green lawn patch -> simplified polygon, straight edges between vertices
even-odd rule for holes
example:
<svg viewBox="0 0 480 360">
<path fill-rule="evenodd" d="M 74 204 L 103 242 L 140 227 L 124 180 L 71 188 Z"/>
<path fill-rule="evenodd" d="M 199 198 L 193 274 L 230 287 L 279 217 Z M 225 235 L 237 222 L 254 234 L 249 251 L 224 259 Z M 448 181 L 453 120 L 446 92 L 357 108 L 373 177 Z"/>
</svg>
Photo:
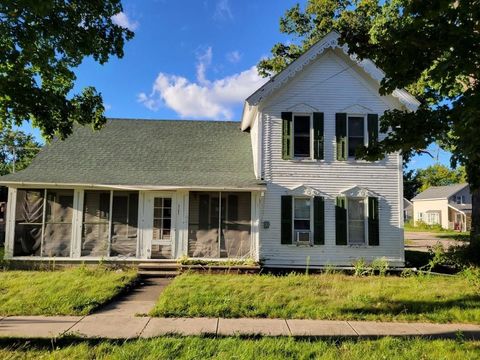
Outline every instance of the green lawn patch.
<svg viewBox="0 0 480 360">
<path fill-rule="evenodd" d="M 81 267 L 55 271 L 0 271 L 0 315 L 6 316 L 17 315 L 85 315 L 114 297 L 136 279 L 136 272 L 132 270 L 110 270 L 103 266 L 91 267 Z"/>
<path fill-rule="evenodd" d="M 105 341 L 98 343 L 81 342 L 63 346 L 36 346 L 32 344 L 16 344 L 0 347 L 0 358 L 9 359 L 144 359 L 251 359 L 259 360 L 268 359 L 332 359 L 348 360 L 359 359 L 367 360 L 387 359 L 404 360 L 421 359 L 425 360 L 452 359 L 462 360 L 478 358 L 480 350 L 480 341 L 464 342 L 456 340 L 433 340 L 386 338 L 378 340 L 344 341 L 339 342 L 329 341 L 302 340 L 291 338 L 273 338 L 245 339 L 234 337 L 216 339 L 196 337 L 163 337 L 149 340 L 136 340 L 122 343 Z"/>
<path fill-rule="evenodd" d="M 469 237 L 469 232 L 461 232 L 452 230 L 448 230 L 441 227 L 441 225 L 430 225 L 423 223 L 419 223 L 416 227 L 410 222 L 406 222 L 404 225 L 404 231 L 409 232 L 428 232 L 441 234 L 440 238 L 441 237 L 446 238 L 450 238 L 462 240 Z"/>
<path fill-rule="evenodd" d="M 431 276 L 415 276 L 407 277 L 389 276 L 383 277 L 379 276 L 359 277 L 337 274 L 275 276 L 271 275 L 213 275 L 185 274 L 178 277 L 164 290 L 151 314 L 160 317 L 222 317 L 229 318 L 248 317 L 271 318 L 326 319 L 397 321 L 421 321 L 445 323 L 453 322 L 480 323 L 480 297 L 479 288 L 472 279 L 462 276 L 451 277 Z"/>
</svg>

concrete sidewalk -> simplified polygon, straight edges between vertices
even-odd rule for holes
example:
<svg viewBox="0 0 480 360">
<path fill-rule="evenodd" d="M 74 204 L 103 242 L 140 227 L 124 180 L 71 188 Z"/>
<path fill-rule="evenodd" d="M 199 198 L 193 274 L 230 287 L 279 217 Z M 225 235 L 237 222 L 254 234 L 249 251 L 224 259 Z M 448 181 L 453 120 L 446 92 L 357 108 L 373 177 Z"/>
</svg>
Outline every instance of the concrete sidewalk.
<svg viewBox="0 0 480 360">
<path fill-rule="evenodd" d="M 359 338 L 372 338 L 388 336 L 401 337 L 455 338 L 460 336 L 465 339 L 480 339 L 480 325 L 462 324 L 403 323 L 381 322 L 351 321 L 295 320 L 273 319 L 254 319 L 246 318 L 234 319 L 212 318 L 161 318 L 139 317 L 128 315 L 108 315 L 95 314 L 84 317 L 7 317 L 0 320 L 0 337 L 25 338 L 58 338 L 64 336 L 84 338 L 125 339 L 142 338 L 148 338 L 172 334 L 185 335 L 207 335 L 220 336 L 243 335 L 313 337 L 336 338 L 340 337 Z"/>
</svg>

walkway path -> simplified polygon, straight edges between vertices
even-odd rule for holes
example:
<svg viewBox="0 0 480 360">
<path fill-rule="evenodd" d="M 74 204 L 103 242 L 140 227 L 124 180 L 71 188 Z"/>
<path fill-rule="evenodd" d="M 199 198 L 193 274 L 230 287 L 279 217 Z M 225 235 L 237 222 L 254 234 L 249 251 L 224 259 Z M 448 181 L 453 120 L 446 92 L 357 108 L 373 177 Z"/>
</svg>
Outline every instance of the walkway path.
<svg viewBox="0 0 480 360">
<path fill-rule="evenodd" d="M 0 322 L 0 337 L 29 338 L 57 338 L 63 336 L 69 336 L 89 338 L 122 339 L 147 338 L 171 334 L 186 335 L 216 335 L 220 336 L 241 335 L 334 337 L 349 337 L 418 336 L 438 338 L 455 338 L 460 336 L 466 339 L 480 339 L 480 325 L 460 324 L 403 323 L 381 322 L 305 320 L 263 319 L 253 319 L 245 318 L 235 319 L 213 318 L 161 318 L 137 317 L 126 315 L 101 315 L 97 314 L 84 317 L 11 317 L 3 318 Z"/>
<path fill-rule="evenodd" d="M 16 316 L 0 318 L 0 337 L 24 338 L 55 338 L 66 336 L 89 338 L 122 339 L 147 338 L 171 334 L 188 335 L 211 335 L 218 336 L 241 335 L 335 337 L 354 337 L 415 336 L 442 338 L 453 338 L 461 336 L 466 339 L 480 339 L 480 325 L 455 324 L 407 323 L 353 321 L 340 321 L 277 319 L 257 319 L 245 318 L 235 319 L 213 318 L 155 318 L 137 315 L 146 315 L 154 306 L 163 288 L 169 283 L 170 279 L 153 279 L 147 281 L 143 286 L 91 315 L 85 316 L 46 317 L 40 316 Z"/>
</svg>

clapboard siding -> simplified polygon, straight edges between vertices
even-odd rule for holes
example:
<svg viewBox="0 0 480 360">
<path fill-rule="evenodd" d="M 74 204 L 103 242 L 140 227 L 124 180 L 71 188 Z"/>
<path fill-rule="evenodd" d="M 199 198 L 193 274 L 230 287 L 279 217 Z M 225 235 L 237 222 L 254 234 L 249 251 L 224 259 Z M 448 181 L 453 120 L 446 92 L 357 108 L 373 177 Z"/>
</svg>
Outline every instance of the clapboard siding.
<svg viewBox="0 0 480 360">
<path fill-rule="evenodd" d="M 262 221 L 271 223 L 267 230 L 262 227 L 260 231 L 260 256 L 267 265 L 292 266 L 303 266 L 307 264 L 318 266 L 329 264 L 336 265 L 350 265 L 358 258 L 369 260 L 380 257 L 385 257 L 394 265 L 404 265 L 401 197 L 402 175 L 401 157 L 397 154 L 390 154 L 383 159 L 372 163 L 363 161 L 336 161 L 335 114 L 339 112 L 356 113 L 382 113 L 389 108 L 400 107 L 399 103 L 391 97 L 379 97 L 378 92 L 378 85 L 371 81 L 348 59 L 337 52 L 329 50 L 306 68 L 281 89 L 267 98 L 260 110 L 260 118 L 263 142 L 262 151 L 263 176 L 268 185 L 262 202 L 263 212 Z M 325 245 L 310 247 L 300 247 L 280 244 L 281 196 L 300 185 L 309 186 L 326 194 L 325 205 Z M 335 198 L 340 192 L 354 186 L 360 186 L 379 194 L 380 245 L 360 247 L 335 246 Z M 288 111 L 306 106 L 324 114 L 325 161 L 304 161 L 282 160 L 282 131 L 281 112 Z"/>
</svg>

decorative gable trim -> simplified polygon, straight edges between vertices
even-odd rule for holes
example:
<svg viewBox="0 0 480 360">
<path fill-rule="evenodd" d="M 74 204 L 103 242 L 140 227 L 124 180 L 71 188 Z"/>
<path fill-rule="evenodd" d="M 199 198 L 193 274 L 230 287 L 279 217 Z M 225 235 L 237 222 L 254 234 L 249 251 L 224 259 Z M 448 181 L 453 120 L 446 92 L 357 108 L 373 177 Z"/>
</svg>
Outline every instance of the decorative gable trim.
<svg viewBox="0 0 480 360">
<path fill-rule="evenodd" d="M 347 197 L 382 197 L 382 196 L 375 192 L 367 188 L 355 185 L 355 186 L 345 189 L 339 192 L 339 195 Z"/>
<path fill-rule="evenodd" d="M 347 45 L 340 46 L 339 41 L 339 33 L 332 31 L 319 41 L 281 72 L 272 77 L 269 81 L 247 98 L 244 107 L 256 107 L 259 103 L 276 90 L 282 86 L 328 49 L 339 49 L 369 75 L 373 79 L 379 83 L 385 76 L 384 72 L 375 65 L 372 61 L 367 59 L 359 60 L 355 54 L 349 55 Z M 392 92 L 392 96 L 396 97 L 409 111 L 415 111 L 421 103 L 416 98 L 403 89 L 398 89 Z M 245 111 L 242 117 L 242 130 L 246 130 L 250 126 L 253 119 Z"/>
<path fill-rule="evenodd" d="M 295 113 L 309 113 L 316 112 L 320 111 L 316 108 L 304 103 L 301 103 L 297 104 L 288 108 L 287 111 Z"/>
<path fill-rule="evenodd" d="M 307 185 L 302 184 L 288 190 L 287 194 L 294 196 L 318 196 L 326 198 L 332 198 L 331 196 L 320 190 Z"/>
<path fill-rule="evenodd" d="M 339 112 L 343 113 L 354 114 L 363 114 L 375 112 L 373 110 L 369 108 L 359 104 L 354 104 L 340 110 Z"/>
</svg>

